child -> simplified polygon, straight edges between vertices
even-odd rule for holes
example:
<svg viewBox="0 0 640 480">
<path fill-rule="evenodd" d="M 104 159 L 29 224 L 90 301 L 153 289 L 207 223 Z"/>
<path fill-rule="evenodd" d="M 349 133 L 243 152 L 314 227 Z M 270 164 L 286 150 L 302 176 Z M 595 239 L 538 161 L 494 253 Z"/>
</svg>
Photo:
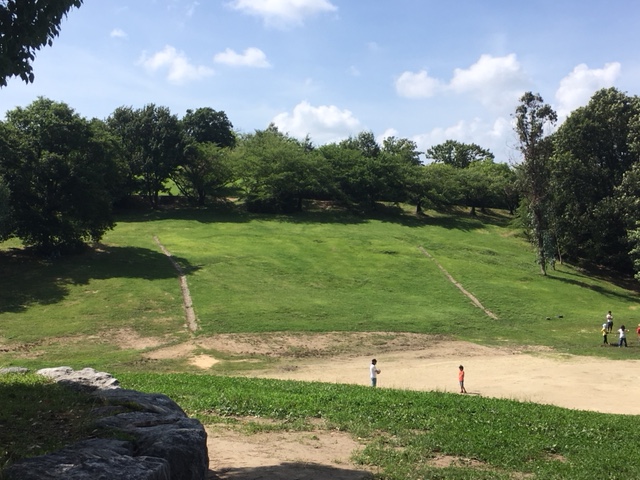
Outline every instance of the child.
<svg viewBox="0 0 640 480">
<path fill-rule="evenodd" d="M 623 343 L 626 348 L 627 346 L 626 333 L 626 329 L 624 325 L 621 325 L 620 329 L 618 330 L 619 336 L 619 342 L 618 347 L 622 347 Z"/>
<path fill-rule="evenodd" d="M 606 316 L 606 321 L 609 334 L 610 333 L 612 333 L 613 325 L 613 318 L 611 310 L 610 312 L 609 310 Z"/>
<path fill-rule="evenodd" d="M 377 374 L 381 374 L 381 370 L 376 367 L 377 363 L 377 359 L 372 359 L 370 367 L 370 375 L 371 385 L 372 387 L 376 387 L 377 383 Z"/>
<path fill-rule="evenodd" d="M 464 380 L 465 374 L 463 365 L 460 365 L 459 368 L 458 378 L 460 387 L 460 393 L 462 394 L 466 394 L 467 392 L 464 386 Z"/>
<path fill-rule="evenodd" d="M 604 323 L 601 330 L 603 338 L 603 346 L 606 345 L 608 345 L 608 338 L 607 340 L 608 330 L 607 323 Z"/>
</svg>

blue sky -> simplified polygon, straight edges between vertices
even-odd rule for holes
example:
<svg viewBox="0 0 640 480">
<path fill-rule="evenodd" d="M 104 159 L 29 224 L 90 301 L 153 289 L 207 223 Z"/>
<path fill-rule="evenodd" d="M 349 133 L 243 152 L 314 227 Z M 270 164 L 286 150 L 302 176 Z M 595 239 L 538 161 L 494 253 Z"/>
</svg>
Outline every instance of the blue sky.
<svg viewBox="0 0 640 480">
<path fill-rule="evenodd" d="M 494 152 L 497 161 L 518 162 L 511 116 L 524 91 L 538 93 L 557 110 L 561 121 L 574 109 L 586 104 L 596 89 L 613 86 L 631 95 L 640 94 L 640 3 L 630 0 L 433 1 L 429 0 L 85 0 L 83 7 L 71 11 L 53 45 L 40 51 L 34 63 L 35 83 L 27 85 L 14 77 L 0 92 L 0 113 L 29 104 L 39 96 L 65 102 L 85 118 L 106 118 L 119 106 L 141 107 L 149 103 L 167 107 L 181 118 L 188 109 L 208 107 L 225 112 L 237 131 L 252 132 L 274 122 L 281 130 L 300 139 L 308 134 L 316 145 L 337 141 L 370 129 L 379 140 L 391 135 L 414 140 L 422 151 L 450 139 L 477 144 Z"/>
</svg>

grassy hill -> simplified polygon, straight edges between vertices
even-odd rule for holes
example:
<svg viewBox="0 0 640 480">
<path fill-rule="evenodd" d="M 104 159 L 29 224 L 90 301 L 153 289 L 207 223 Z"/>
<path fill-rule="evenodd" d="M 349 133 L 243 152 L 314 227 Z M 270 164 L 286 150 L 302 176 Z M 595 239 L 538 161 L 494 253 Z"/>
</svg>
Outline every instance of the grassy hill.
<svg viewBox="0 0 640 480">
<path fill-rule="evenodd" d="M 617 322 L 631 327 L 640 323 L 637 292 L 561 264 L 545 278 L 539 274 L 530 246 L 510 225 L 510 218 L 499 214 L 474 218 L 465 213 L 416 217 L 405 212 L 389 212 L 371 217 L 361 217 L 342 212 L 320 211 L 291 216 L 263 216 L 216 210 L 176 210 L 122 216 L 99 249 L 80 256 L 42 261 L 12 253 L 10 242 L 5 244 L 0 259 L 0 338 L 9 345 L 29 345 L 35 359 L 24 359 L 35 365 L 65 359 L 77 367 L 93 361 L 101 368 L 121 368 L 135 360 L 135 352 L 116 351 L 97 333 L 128 327 L 142 336 L 163 337 L 178 341 L 187 335 L 177 273 L 155 242 L 155 237 L 169 250 L 186 273 L 202 336 L 228 332 L 266 332 L 385 331 L 436 333 L 488 344 L 512 343 L 546 345 L 571 353 L 616 356 L 617 352 L 592 348 L 599 344 L 598 330 L 607 310 L 613 310 Z M 451 282 L 439 266 L 498 317 L 494 320 L 477 307 Z M 78 337 L 83 340 L 71 350 L 64 345 L 56 356 L 54 339 Z M 47 359 L 38 358 L 39 346 L 48 342 Z M 0 362 L 11 363 L 11 352 L 0 352 Z"/>
<path fill-rule="evenodd" d="M 561 352 L 622 358 L 637 357 L 636 349 L 600 349 L 599 327 L 607 310 L 628 327 L 639 324 L 638 291 L 562 264 L 542 278 L 529 245 L 510 225 L 510 218 L 499 213 L 474 218 L 460 212 L 416 217 L 404 211 L 386 211 L 365 218 L 339 211 L 317 211 L 291 216 L 265 216 L 211 209 L 124 214 L 99 248 L 75 257 L 39 260 L 23 255 L 11 241 L 0 245 L 0 367 L 14 365 L 36 368 L 63 364 L 78 368 L 89 366 L 114 373 L 126 387 L 169 394 L 189 413 L 208 423 L 232 422 L 235 416 L 273 418 L 277 429 L 313 429 L 313 418 L 325 420 L 327 426 L 356 435 L 368 444 L 357 460 L 378 469 L 377 479 L 637 478 L 640 466 L 640 433 L 637 417 L 573 411 L 555 407 L 434 392 L 414 392 L 341 385 L 249 379 L 188 373 L 178 361 L 146 363 L 139 350 L 120 347 L 110 333 L 121 331 L 163 340 L 162 346 L 189 339 L 176 272 L 155 241 L 156 237 L 173 255 L 186 273 L 202 337 L 221 333 L 367 331 L 435 333 L 481 343 L 547 345 Z M 22 448 L 6 442 L 17 417 L 7 408 L 0 420 L 1 465 Z M 21 401 L 30 401 L 15 378 L 0 383 L 0 402 L 20 408 Z M 461 460 L 448 468 L 434 468 L 425 460 L 444 454 Z M 498 318 L 491 318 L 456 287 L 443 269 Z"/>
</svg>

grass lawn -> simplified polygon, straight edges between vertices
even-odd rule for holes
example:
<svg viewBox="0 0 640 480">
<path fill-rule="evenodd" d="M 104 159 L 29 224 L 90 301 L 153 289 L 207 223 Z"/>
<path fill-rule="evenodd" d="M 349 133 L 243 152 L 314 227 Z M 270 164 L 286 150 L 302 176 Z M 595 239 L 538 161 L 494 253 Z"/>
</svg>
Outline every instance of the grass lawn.
<svg viewBox="0 0 640 480">
<path fill-rule="evenodd" d="M 640 322 L 637 291 L 561 264 L 545 278 L 538 273 L 531 248 L 502 214 L 472 217 L 465 213 L 433 214 L 421 218 L 396 212 L 361 217 L 339 211 L 311 212 L 290 216 L 253 215 L 226 210 L 167 210 L 123 215 L 98 249 L 74 257 L 40 260 L 21 254 L 15 242 L 0 243 L 0 367 L 16 365 L 34 368 L 63 365 L 79 368 L 90 366 L 113 373 L 126 387 L 169 394 L 189 413 L 211 423 L 233 415 L 270 417 L 281 421 L 281 428 L 304 428 L 310 418 L 322 418 L 331 425 L 367 440 L 359 461 L 380 467 L 380 479 L 436 478 L 635 478 L 640 470 L 640 442 L 636 417 L 577 412 L 548 406 L 430 392 L 365 389 L 361 387 L 210 376 L 180 372 L 181 365 L 171 359 L 151 365 L 145 362 L 139 349 L 119 347 L 109 335 L 114 332 L 162 339 L 165 345 L 189 340 L 176 271 L 153 239 L 157 237 L 172 254 L 186 273 L 202 337 L 225 333 L 366 331 L 435 333 L 480 343 L 545 345 L 567 353 L 629 358 L 636 350 L 600 349 L 599 327 L 607 310 L 613 310 L 616 323 L 632 328 Z M 435 472 L 423 460 L 440 453 L 477 460 L 483 468 L 452 467 Z M 470 302 L 439 268 L 438 264 L 498 318 L 493 320 Z M 4 382 L 0 384 L 1 405 L 21 388 Z M 11 425 L 11 415 L 25 418 L 32 415 L 18 409 L 2 421 Z M 0 463 L 14 458 L 6 448 Z M 157 374 L 154 369 L 181 373 Z"/>
</svg>

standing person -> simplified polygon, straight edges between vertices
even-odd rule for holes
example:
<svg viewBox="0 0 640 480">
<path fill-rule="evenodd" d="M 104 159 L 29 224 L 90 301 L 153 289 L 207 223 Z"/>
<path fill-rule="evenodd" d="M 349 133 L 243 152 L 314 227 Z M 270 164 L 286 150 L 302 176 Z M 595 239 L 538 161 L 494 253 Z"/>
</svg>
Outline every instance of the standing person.
<svg viewBox="0 0 640 480">
<path fill-rule="evenodd" d="M 620 347 L 624 344 L 625 347 L 627 347 L 626 332 L 625 326 L 621 325 L 620 329 L 618 330 L 619 336 L 619 342 L 618 346 Z"/>
<path fill-rule="evenodd" d="M 606 345 L 608 345 L 608 340 L 607 336 L 608 334 L 608 330 L 607 323 L 604 323 L 601 330 L 603 338 L 603 346 Z"/>
<path fill-rule="evenodd" d="M 381 373 L 381 370 L 377 368 L 377 361 L 374 357 L 371 362 L 370 369 L 370 375 L 371 385 L 372 387 L 376 387 L 377 383 L 377 375 Z"/>
<path fill-rule="evenodd" d="M 467 392 L 464 386 L 464 380 L 465 374 L 463 365 L 460 365 L 459 368 L 458 379 L 460 387 L 460 391 L 461 395 L 462 393 L 466 394 Z"/>
<path fill-rule="evenodd" d="M 611 310 L 610 312 L 609 310 L 606 316 L 606 321 L 609 334 L 610 333 L 612 332 L 613 326 L 613 318 Z"/>
</svg>

